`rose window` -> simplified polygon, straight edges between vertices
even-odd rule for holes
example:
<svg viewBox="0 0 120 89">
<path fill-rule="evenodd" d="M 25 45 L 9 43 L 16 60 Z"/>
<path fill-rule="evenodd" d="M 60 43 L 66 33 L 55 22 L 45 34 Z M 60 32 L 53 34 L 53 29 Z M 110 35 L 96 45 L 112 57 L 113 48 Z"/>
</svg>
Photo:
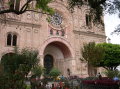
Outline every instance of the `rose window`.
<svg viewBox="0 0 120 89">
<path fill-rule="evenodd" d="M 54 26 L 60 26 L 62 23 L 62 16 L 58 13 L 56 13 L 50 17 L 50 23 Z"/>
</svg>

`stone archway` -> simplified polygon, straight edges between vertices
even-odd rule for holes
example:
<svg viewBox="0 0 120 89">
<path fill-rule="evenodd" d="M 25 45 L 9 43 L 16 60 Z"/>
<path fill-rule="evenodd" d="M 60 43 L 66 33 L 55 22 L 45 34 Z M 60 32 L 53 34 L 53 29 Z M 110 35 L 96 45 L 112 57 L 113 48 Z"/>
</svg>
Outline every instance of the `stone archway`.
<svg viewBox="0 0 120 89">
<path fill-rule="evenodd" d="M 50 66 L 51 69 L 51 66 L 52 66 L 59 69 L 60 70 L 62 74 L 67 75 L 66 72 L 68 67 L 69 68 L 70 67 L 70 63 L 68 62 L 70 62 L 69 58 L 71 58 L 71 54 L 69 48 L 64 44 L 60 42 L 57 41 L 53 42 L 47 45 L 44 51 L 44 63 L 44 67 L 48 68 L 45 64 L 46 64 L 45 61 L 46 63 L 48 59 L 49 63 L 47 64 L 51 64 L 53 65 L 47 65 Z M 46 55 L 49 55 L 49 58 L 46 58 Z M 50 60 L 50 56 L 52 56 L 51 58 Z M 49 72 L 49 69 L 45 69 L 48 70 Z"/>
<path fill-rule="evenodd" d="M 13 53 L 8 53 L 4 54 L 1 58 L 0 65 L 1 63 L 4 68 L 2 69 L 5 70 L 10 70 L 8 69 L 12 70 L 10 68 L 14 67 L 13 66 L 13 62 L 14 64 L 13 60 L 11 60 L 15 54 Z"/>
<path fill-rule="evenodd" d="M 47 55 L 51 55 L 53 58 L 53 67 L 55 67 L 59 69 L 63 75 L 68 76 L 67 71 L 68 67 L 70 70 L 73 66 L 72 65 L 73 53 L 72 48 L 68 42 L 63 39 L 59 38 L 55 38 L 54 40 L 52 39 L 47 40 L 44 44 L 41 50 L 40 51 L 40 55 L 43 55 L 43 59 L 41 59 L 42 63 L 45 64 L 44 61 L 45 63 L 45 56 Z M 44 64 L 43 66 L 45 66 Z"/>
<path fill-rule="evenodd" d="M 40 47 L 39 50 L 40 53 L 39 54 L 41 57 L 44 53 L 44 51 L 48 44 L 52 43 L 53 42 L 59 42 L 64 44 L 69 50 L 71 54 L 71 57 L 74 58 L 75 56 L 75 54 L 69 42 L 62 38 L 58 37 L 52 37 L 50 38 L 45 41 L 44 42 Z"/>
</svg>

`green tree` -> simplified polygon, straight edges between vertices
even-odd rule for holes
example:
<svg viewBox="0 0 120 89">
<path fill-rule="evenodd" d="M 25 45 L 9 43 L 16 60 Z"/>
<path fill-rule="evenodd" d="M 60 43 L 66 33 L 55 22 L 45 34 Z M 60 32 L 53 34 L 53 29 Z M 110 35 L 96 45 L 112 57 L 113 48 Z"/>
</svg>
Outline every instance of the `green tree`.
<svg viewBox="0 0 120 89">
<path fill-rule="evenodd" d="M 106 0 L 68 0 L 68 4 L 69 4 L 71 10 L 75 9 L 73 8 L 77 6 L 79 8 L 80 8 L 85 5 L 89 6 L 91 8 L 87 9 L 90 10 L 89 13 L 91 16 L 91 18 L 94 24 L 97 24 L 95 23 L 99 24 L 103 24 L 102 17 L 104 8 L 103 7 L 104 4 L 104 7 L 108 5 L 106 5 Z"/>
<path fill-rule="evenodd" d="M 104 72 L 105 75 L 110 78 L 119 77 L 120 79 L 120 71 L 116 70 L 108 70 Z"/>
<path fill-rule="evenodd" d="M 120 45 L 107 43 L 102 43 L 100 44 L 99 44 L 96 46 L 104 48 L 105 51 L 103 59 L 102 58 L 99 62 L 98 60 L 97 66 L 102 67 L 103 67 L 108 70 L 113 70 L 111 71 L 116 70 L 117 66 L 119 66 L 120 64 Z"/>
<path fill-rule="evenodd" d="M 104 49 L 101 47 L 96 46 L 95 42 L 91 42 L 89 43 L 84 44 L 83 48 L 81 50 L 82 58 L 79 58 L 83 61 L 86 61 L 88 64 L 88 70 L 89 76 L 95 76 L 96 74 L 96 72 L 92 70 L 94 70 L 94 67 L 96 67 L 99 60 L 100 61 L 104 56 Z"/>
<path fill-rule="evenodd" d="M 103 16 L 103 14 L 109 13 L 110 14 L 114 14 L 119 12 L 119 18 L 120 16 L 120 0 L 68 0 L 69 5 L 72 11 L 76 5 L 79 9 L 80 8 L 85 5 L 89 6 L 89 9 L 87 9 L 91 11 L 89 13 L 92 17 L 91 18 L 94 24 L 102 24 L 103 26 L 103 20 L 102 22 Z"/>
<path fill-rule="evenodd" d="M 112 33 L 111 31 L 111 35 L 115 34 L 118 35 L 120 34 L 120 23 L 115 29 Z"/>
<path fill-rule="evenodd" d="M 1 61 L 1 65 L 2 65 L 4 69 L 3 71 L 4 75 L 0 76 L 0 80 L 1 78 L 0 82 L 1 80 L 3 81 L 1 82 L 0 83 L 5 83 L 6 84 L 2 84 L 0 87 L 0 89 L 25 89 L 26 85 L 24 82 L 26 78 L 26 77 L 31 70 L 33 68 L 37 65 L 38 65 L 39 60 L 38 57 L 38 52 L 36 50 L 32 50 L 24 49 L 23 50 L 19 52 L 15 50 L 15 53 L 13 54 L 8 54 L 2 57 Z"/>
<path fill-rule="evenodd" d="M 52 69 L 49 74 L 49 75 L 55 79 L 55 78 L 61 74 L 61 72 L 56 68 L 52 68 Z"/>
<path fill-rule="evenodd" d="M 43 75 L 44 69 L 42 66 L 36 65 L 38 66 L 33 67 L 31 71 L 32 73 L 32 75 L 39 77 L 41 77 L 42 73 Z"/>
</svg>

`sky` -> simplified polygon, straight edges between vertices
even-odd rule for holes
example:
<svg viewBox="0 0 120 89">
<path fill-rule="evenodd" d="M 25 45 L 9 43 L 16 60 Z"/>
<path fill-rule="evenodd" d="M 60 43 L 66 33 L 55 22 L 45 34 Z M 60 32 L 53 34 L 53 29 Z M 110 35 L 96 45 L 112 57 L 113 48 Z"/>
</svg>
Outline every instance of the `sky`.
<svg viewBox="0 0 120 89">
<path fill-rule="evenodd" d="M 120 19 L 118 18 L 118 14 L 111 15 L 107 14 L 104 16 L 105 30 L 106 36 L 107 36 L 112 40 L 110 42 L 114 44 L 120 44 L 120 35 L 116 35 L 116 34 L 111 35 L 111 31 L 112 33 L 118 25 L 119 23 L 120 25 Z"/>
</svg>

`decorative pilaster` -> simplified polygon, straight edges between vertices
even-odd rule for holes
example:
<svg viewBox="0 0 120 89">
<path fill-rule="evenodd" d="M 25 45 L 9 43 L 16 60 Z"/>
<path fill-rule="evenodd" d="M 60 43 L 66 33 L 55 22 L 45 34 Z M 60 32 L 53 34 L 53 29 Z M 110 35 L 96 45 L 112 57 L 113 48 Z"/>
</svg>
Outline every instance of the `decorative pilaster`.
<svg viewBox="0 0 120 89">
<path fill-rule="evenodd" d="M 40 59 L 39 64 L 44 67 L 44 55 L 39 55 L 39 61 Z"/>
</svg>

